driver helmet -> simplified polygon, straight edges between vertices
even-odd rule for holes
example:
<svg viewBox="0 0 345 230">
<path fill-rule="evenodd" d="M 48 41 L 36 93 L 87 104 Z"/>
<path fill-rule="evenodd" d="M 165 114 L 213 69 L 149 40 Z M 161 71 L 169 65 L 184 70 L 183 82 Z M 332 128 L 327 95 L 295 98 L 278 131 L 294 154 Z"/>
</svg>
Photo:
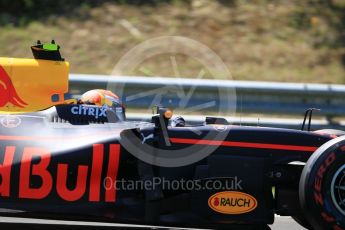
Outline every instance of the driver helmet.
<svg viewBox="0 0 345 230">
<path fill-rule="evenodd" d="M 96 105 L 99 106 L 106 107 L 114 112 L 120 120 L 124 120 L 125 118 L 125 108 L 122 102 L 118 96 L 112 92 L 108 90 L 100 89 L 95 89 L 86 92 L 82 95 L 79 101 L 80 104 Z"/>
</svg>

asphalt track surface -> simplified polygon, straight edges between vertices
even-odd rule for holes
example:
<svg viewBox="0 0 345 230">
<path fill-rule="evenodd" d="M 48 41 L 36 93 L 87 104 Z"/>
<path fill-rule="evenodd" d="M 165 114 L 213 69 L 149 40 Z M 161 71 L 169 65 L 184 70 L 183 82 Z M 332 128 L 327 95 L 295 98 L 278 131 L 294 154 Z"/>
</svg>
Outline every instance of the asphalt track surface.
<svg viewBox="0 0 345 230">
<path fill-rule="evenodd" d="M 116 224 L 111 223 L 89 222 L 67 221 L 55 220 L 37 219 L 27 218 L 5 217 L 0 217 L 0 229 L 11 229 L 9 230 L 24 229 L 26 230 L 31 229 L 37 230 L 50 229 L 64 229 L 62 230 L 71 229 L 84 229 L 82 230 L 93 229 L 97 230 L 110 229 L 185 229 L 183 228 L 175 228 L 152 226 L 142 226 L 136 225 Z M 289 217 L 281 217 L 277 216 L 274 224 L 270 226 L 272 230 L 300 230 L 304 229 L 296 223 Z M 185 230 L 196 230 L 188 228 Z"/>
</svg>

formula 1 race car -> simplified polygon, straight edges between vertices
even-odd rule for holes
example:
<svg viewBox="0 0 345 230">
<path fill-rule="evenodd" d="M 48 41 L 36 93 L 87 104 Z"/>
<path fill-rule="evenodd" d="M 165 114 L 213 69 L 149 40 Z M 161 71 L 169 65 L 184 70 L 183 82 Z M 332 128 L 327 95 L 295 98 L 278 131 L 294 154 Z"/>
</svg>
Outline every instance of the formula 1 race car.
<svg viewBox="0 0 345 230">
<path fill-rule="evenodd" d="M 68 99 L 68 63 L 64 61 L 55 42 L 43 44 L 39 42 L 32 49 L 35 59 L 0 58 L 0 179 L 0 210 L 6 215 L 86 220 L 99 220 L 110 222 L 198 228 L 269 229 L 268 225 L 273 223 L 275 215 L 292 216 L 299 224 L 309 229 L 345 229 L 345 139 L 344 132 L 337 130 L 310 131 L 311 110 L 307 110 L 302 130 L 230 125 L 224 118 L 206 117 L 204 125 L 188 126 L 182 117 L 174 118 L 171 110 L 161 107 L 155 107 L 151 122 L 127 121 L 124 107 L 118 96 L 106 90 L 94 90 L 77 99 Z"/>
</svg>

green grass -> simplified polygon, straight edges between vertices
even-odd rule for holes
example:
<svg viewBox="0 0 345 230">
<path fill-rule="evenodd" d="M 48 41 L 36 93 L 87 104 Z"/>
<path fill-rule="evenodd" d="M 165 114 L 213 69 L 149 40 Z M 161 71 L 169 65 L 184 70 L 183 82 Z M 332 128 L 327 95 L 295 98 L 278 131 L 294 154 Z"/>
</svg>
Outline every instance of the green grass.
<svg viewBox="0 0 345 230">
<path fill-rule="evenodd" d="M 312 4 L 305 0 L 301 1 L 256 1 L 252 2 L 241 0 L 231 1 L 235 4 L 223 4 L 219 1 L 211 1 L 191 0 L 189 4 L 174 0 L 171 4 L 161 4 L 157 6 L 141 6 L 111 3 L 106 3 L 96 7 L 82 7 L 78 9 L 75 17 L 63 15 L 59 16 L 51 16 L 37 21 L 33 19 L 21 26 L 5 25 L 0 27 L 0 56 L 31 57 L 29 46 L 38 39 L 49 42 L 53 37 L 61 46 L 63 55 L 71 64 L 71 72 L 78 73 L 86 73 L 109 74 L 121 57 L 133 47 L 141 42 L 154 37 L 166 35 L 174 35 L 185 36 L 196 40 L 208 46 L 220 56 L 230 71 L 233 79 L 242 80 L 297 82 L 337 83 L 341 84 L 345 83 L 345 74 L 342 62 L 345 56 L 344 40 L 340 15 L 342 11 L 325 8 L 322 4 Z M 142 68 L 126 74 L 139 75 L 148 75 L 173 76 L 174 72 L 168 54 L 163 58 L 156 57 L 146 60 L 142 64 Z M 176 60 L 182 76 L 195 77 L 203 66 L 198 62 L 182 55 L 176 55 Z M 124 26 L 124 20 L 136 29 L 139 33 L 133 33 Z M 343 9 L 342 0 L 334 1 L 338 9 Z M 212 77 L 207 72 L 205 77 Z"/>
</svg>

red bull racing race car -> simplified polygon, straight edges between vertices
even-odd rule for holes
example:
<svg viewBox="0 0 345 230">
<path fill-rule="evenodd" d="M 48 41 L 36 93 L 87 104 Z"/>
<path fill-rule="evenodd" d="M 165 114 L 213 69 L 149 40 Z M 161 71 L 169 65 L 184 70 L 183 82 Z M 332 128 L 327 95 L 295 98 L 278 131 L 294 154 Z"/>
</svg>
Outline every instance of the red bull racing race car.
<svg viewBox="0 0 345 230">
<path fill-rule="evenodd" d="M 161 107 L 155 107 L 151 122 L 127 121 L 124 106 L 118 96 L 107 90 L 93 90 L 76 99 L 68 99 L 68 64 L 61 56 L 56 42 L 42 44 L 38 42 L 32 49 L 35 59 L 0 58 L 0 209 L 3 215 L 15 215 L 46 218 L 93 220 L 121 223 L 200 228 L 233 229 L 269 229 L 268 225 L 274 222 L 275 215 L 292 216 L 299 224 L 309 229 L 345 229 L 345 139 L 344 132 L 337 130 L 326 130 L 310 131 L 310 122 L 307 130 L 296 130 L 276 128 L 239 126 L 231 125 L 224 119 L 216 117 L 207 117 L 202 125 L 189 126 L 182 117 L 172 117 L 171 110 Z M 312 110 L 308 110 L 304 119 L 311 115 Z"/>
</svg>

